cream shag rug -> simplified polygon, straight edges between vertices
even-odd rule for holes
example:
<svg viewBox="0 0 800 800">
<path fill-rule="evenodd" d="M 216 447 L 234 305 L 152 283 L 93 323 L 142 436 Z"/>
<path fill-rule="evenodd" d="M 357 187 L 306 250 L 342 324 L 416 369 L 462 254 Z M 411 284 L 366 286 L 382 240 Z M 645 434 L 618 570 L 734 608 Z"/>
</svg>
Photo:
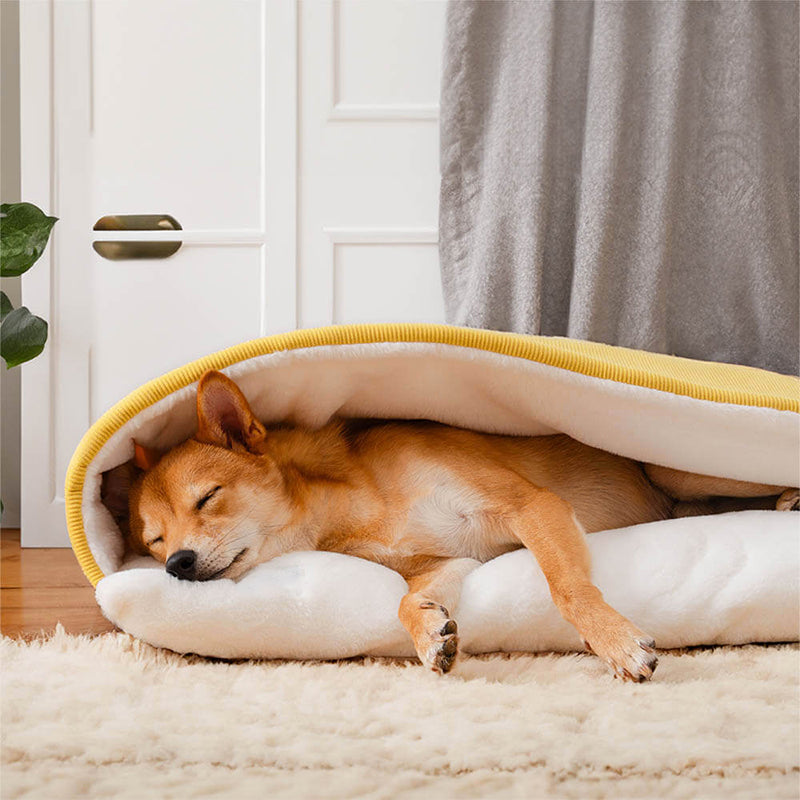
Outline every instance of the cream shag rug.
<svg viewBox="0 0 800 800">
<path fill-rule="evenodd" d="M 628 798 L 796 798 L 800 792 L 798 765 L 798 650 L 795 645 L 727 647 L 663 655 L 654 681 L 644 686 L 613 681 L 600 661 L 584 655 L 498 655 L 466 659 L 455 673 L 441 679 L 412 662 L 372 659 L 333 663 L 261 662 L 224 663 L 160 651 L 120 633 L 93 638 L 68 636 L 60 629 L 50 639 L 27 644 L 5 638 L 2 643 L 2 767 L 0 783 L 3 798 L 197 798 L 214 797 L 345 798 Z"/>
</svg>

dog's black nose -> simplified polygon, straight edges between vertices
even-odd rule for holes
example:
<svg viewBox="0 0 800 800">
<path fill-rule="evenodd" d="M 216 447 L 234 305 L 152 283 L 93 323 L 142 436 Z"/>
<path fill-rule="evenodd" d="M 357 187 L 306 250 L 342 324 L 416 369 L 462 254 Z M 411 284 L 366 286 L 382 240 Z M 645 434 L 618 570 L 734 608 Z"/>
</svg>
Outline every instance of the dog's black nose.
<svg viewBox="0 0 800 800">
<path fill-rule="evenodd" d="M 171 555 L 166 562 L 166 570 L 169 574 L 173 575 L 182 580 L 196 580 L 197 554 L 194 550 L 180 550 Z"/>
</svg>

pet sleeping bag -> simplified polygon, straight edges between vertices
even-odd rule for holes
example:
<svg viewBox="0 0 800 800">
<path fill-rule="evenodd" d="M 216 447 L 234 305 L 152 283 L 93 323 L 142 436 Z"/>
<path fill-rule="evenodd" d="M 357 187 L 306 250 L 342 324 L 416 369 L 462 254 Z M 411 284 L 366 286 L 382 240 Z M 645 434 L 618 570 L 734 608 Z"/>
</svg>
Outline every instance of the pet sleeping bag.
<svg viewBox="0 0 800 800">
<path fill-rule="evenodd" d="M 153 559 L 126 552 L 122 535 L 100 497 L 102 474 L 133 457 L 133 441 L 164 451 L 193 436 L 197 380 L 208 369 L 222 370 L 237 382 L 260 420 L 319 427 L 335 416 L 431 420 L 490 433 L 541 435 L 563 432 L 584 443 L 637 460 L 698 473 L 783 486 L 800 486 L 800 380 L 751 368 L 703 362 L 560 338 L 534 337 L 436 325 L 358 325 L 306 330 L 255 340 L 203 358 L 142 386 L 103 415 L 89 430 L 73 455 L 66 481 L 66 512 L 72 546 L 106 616 L 122 629 L 154 645 L 216 657 L 335 658 L 362 654 L 412 656 L 415 650 L 396 613 L 407 586 L 401 575 L 376 563 L 332 552 L 291 552 L 256 567 L 238 581 L 180 582 Z M 658 647 L 799 640 L 800 636 L 800 514 L 774 511 L 743 512 L 669 520 L 589 535 L 594 580 L 611 606 L 656 638 Z M 459 606 L 451 610 L 459 625 L 462 652 L 583 650 L 581 638 L 556 610 L 534 555 L 522 548 L 487 562 L 466 577 Z"/>
</svg>

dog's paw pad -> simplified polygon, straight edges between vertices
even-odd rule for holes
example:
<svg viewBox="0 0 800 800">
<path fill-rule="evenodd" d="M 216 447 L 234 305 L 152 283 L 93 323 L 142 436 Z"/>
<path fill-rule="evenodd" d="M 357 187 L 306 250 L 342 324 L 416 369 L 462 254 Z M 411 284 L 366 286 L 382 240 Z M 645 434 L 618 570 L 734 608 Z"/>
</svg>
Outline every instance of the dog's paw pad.
<svg viewBox="0 0 800 800">
<path fill-rule="evenodd" d="M 433 601 L 424 601 L 419 604 L 419 608 L 425 610 L 437 610 L 442 613 L 445 617 L 449 617 L 449 613 L 446 607 L 440 604 Z"/>
<path fill-rule="evenodd" d="M 455 620 L 449 619 L 445 624 L 440 631 L 440 635 L 444 636 L 457 633 L 457 624 Z"/>
<path fill-rule="evenodd" d="M 800 511 L 800 489 L 787 489 L 781 494 L 776 503 L 776 510 L 783 511 Z"/>
<path fill-rule="evenodd" d="M 634 633 L 620 629 L 615 636 L 605 638 L 592 644 L 586 642 L 587 648 L 594 652 L 609 664 L 614 672 L 614 676 L 624 681 L 643 682 L 648 680 L 652 677 L 658 663 L 658 659 L 655 650 L 656 643 L 653 638 L 640 632 Z"/>
<path fill-rule="evenodd" d="M 658 663 L 658 659 L 655 653 L 655 640 L 649 637 L 640 637 L 635 639 L 636 646 L 627 648 L 623 658 L 612 662 L 615 673 L 615 677 L 620 678 L 624 681 L 643 682 L 651 679 Z"/>
<path fill-rule="evenodd" d="M 433 671 L 441 674 L 445 674 L 451 670 L 455 663 L 458 653 L 458 638 L 456 634 L 452 633 L 443 637 L 441 641 L 432 645 L 428 650 L 425 661 Z"/>
<path fill-rule="evenodd" d="M 437 603 L 426 601 L 420 604 L 419 608 L 425 612 L 425 616 L 420 627 L 415 634 L 415 643 L 418 655 L 425 666 L 435 672 L 442 674 L 449 672 L 454 665 L 458 654 L 458 627 L 456 621 L 449 618 L 449 613 L 445 607 Z"/>
</svg>

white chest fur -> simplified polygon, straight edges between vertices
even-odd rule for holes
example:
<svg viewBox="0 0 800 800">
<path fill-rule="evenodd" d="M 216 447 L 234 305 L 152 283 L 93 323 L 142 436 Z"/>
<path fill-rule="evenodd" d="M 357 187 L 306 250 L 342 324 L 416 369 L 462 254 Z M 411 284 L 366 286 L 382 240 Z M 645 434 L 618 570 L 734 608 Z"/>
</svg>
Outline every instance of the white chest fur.
<svg viewBox="0 0 800 800">
<path fill-rule="evenodd" d="M 407 510 L 396 533 L 394 544 L 399 554 L 410 555 L 422 553 L 450 557 L 469 557 L 484 561 L 508 550 L 516 541 L 498 516 L 489 511 L 486 500 L 479 491 L 469 485 L 452 472 L 437 465 L 421 468 L 414 478 Z"/>
</svg>

